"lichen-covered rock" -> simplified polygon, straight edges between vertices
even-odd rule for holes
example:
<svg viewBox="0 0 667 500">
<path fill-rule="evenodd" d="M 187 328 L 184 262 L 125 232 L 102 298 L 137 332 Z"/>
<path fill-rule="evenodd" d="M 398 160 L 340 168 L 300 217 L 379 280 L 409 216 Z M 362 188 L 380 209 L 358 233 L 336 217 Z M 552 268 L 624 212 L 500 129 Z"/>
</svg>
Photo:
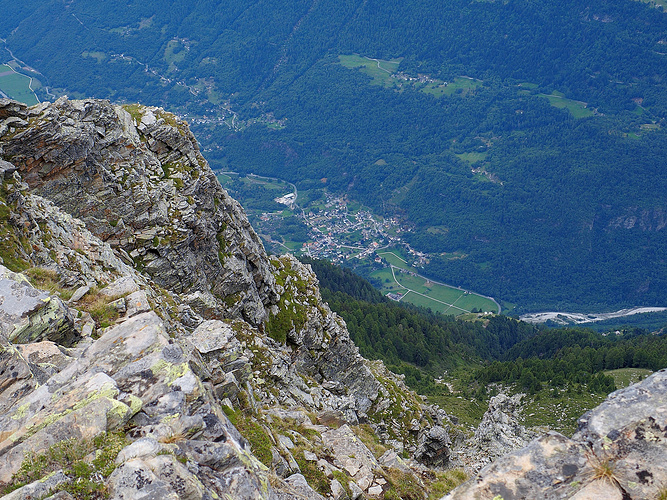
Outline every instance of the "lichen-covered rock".
<svg viewBox="0 0 667 500">
<path fill-rule="evenodd" d="M 667 369 L 652 375 L 640 383 L 612 393 L 603 404 L 583 416 L 579 422 L 579 429 L 571 439 L 554 432 L 531 442 L 528 446 L 503 457 L 481 470 L 477 476 L 453 491 L 446 499 L 482 499 L 500 496 L 506 500 L 523 498 L 564 499 L 620 498 L 629 500 L 655 498 L 664 493 L 667 480 Z"/>
<path fill-rule="evenodd" d="M 13 343 L 25 343 L 45 339 L 51 340 L 65 346 L 70 346 L 81 336 L 74 328 L 74 320 L 69 310 L 60 299 L 46 292 L 35 289 L 23 275 L 12 272 L 0 264 L 0 333 Z"/>
<path fill-rule="evenodd" d="M 83 220 L 90 231 L 131 257 L 136 267 L 145 270 L 160 285 L 177 292 L 207 291 L 229 306 L 218 308 L 217 313 L 243 317 L 257 325 L 265 319 L 265 309 L 277 301 L 272 273 L 261 242 L 250 226 L 241 207 L 224 191 L 201 155 L 196 142 L 185 123 L 160 109 L 137 106 L 120 107 L 98 100 L 72 101 L 62 98 L 56 102 L 28 109 L 29 122 L 16 134 L 0 139 L 0 155 L 14 164 L 33 192 L 47 198 L 70 214 Z M 3 113 L 25 116 L 25 109 L 4 103 Z"/>
<path fill-rule="evenodd" d="M 332 451 L 333 461 L 333 465 L 340 469 L 345 470 L 349 475 L 362 490 L 367 491 L 371 486 L 375 478 L 375 472 L 379 467 L 377 460 L 369 449 L 358 439 L 347 425 L 345 425 L 337 429 L 330 430 L 322 434 L 322 438 L 325 446 Z"/>
</svg>

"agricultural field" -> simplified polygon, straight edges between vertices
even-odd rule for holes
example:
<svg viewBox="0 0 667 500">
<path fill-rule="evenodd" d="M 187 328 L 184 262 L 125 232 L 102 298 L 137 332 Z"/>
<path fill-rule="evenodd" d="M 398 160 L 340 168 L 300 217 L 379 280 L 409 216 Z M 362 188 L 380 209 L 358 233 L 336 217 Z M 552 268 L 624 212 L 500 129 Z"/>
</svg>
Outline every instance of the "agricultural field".
<svg viewBox="0 0 667 500">
<path fill-rule="evenodd" d="M 566 109 L 576 118 L 583 118 L 595 115 L 593 111 L 588 108 L 586 103 L 566 98 L 561 92 L 555 91 L 550 94 L 537 94 L 537 96 L 547 98 L 552 106 L 562 109 Z"/>
<path fill-rule="evenodd" d="M 0 65 L 0 91 L 10 98 L 24 103 L 28 105 L 33 105 L 39 102 L 34 92 L 30 87 L 32 82 L 33 89 L 40 85 L 38 81 L 24 75 L 16 73 L 9 65 Z"/>
<path fill-rule="evenodd" d="M 391 75 L 396 72 L 402 59 L 398 59 L 389 61 L 369 58 L 356 55 L 341 55 L 339 58 L 339 63 L 349 69 L 360 68 L 362 72 L 373 78 L 373 84 L 380 85 L 391 86 L 393 82 Z"/>
<path fill-rule="evenodd" d="M 468 313 L 474 310 L 486 312 L 498 312 L 498 307 L 492 300 L 468 291 L 431 281 L 424 277 L 417 274 L 417 270 L 409 265 L 404 257 L 399 255 L 396 251 L 377 252 L 391 267 L 375 271 L 370 276 L 382 282 L 382 289 L 383 293 L 401 294 L 401 301 L 428 308 L 446 314 L 458 315 Z"/>
<path fill-rule="evenodd" d="M 349 69 L 357 68 L 372 78 L 372 84 L 399 89 L 409 85 L 422 92 L 430 94 L 436 97 L 449 96 L 456 94 L 464 96 L 472 90 L 481 85 L 481 81 L 468 77 L 457 77 L 451 82 L 446 82 L 423 75 L 416 76 L 398 72 L 398 68 L 402 59 L 385 60 L 369 58 L 356 55 L 339 55 L 339 63 Z"/>
<path fill-rule="evenodd" d="M 485 160 L 488 154 L 489 153 L 483 152 L 468 152 L 464 153 L 460 153 L 455 155 L 460 159 L 469 163 L 472 164 Z"/>
</svg>

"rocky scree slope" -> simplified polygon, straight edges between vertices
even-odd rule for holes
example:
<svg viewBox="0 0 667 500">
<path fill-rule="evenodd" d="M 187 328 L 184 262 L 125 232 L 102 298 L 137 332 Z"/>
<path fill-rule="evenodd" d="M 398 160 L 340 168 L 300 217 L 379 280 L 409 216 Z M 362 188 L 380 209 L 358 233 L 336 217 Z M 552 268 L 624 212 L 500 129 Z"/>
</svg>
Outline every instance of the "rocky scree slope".
<svg viewBox="0 0 667 500">
<path fill-rule="evenodd" d="M 381 364 L 361 358 L 343 323 L 322 300 L 313 271 L 289 256 L 268 258 L 239 205 L 224 192 L 203 159 L 186 124 L 160 109 L 137 106 L 115 106 L 103 101 L 60 101 L 30 107 L 0 99 L 0 485 L 7 498 L 304 498 L 421 498 L 436 476 L 428 467 L 449 463 L 448 415 L 425 404 Z"/>
</svg>

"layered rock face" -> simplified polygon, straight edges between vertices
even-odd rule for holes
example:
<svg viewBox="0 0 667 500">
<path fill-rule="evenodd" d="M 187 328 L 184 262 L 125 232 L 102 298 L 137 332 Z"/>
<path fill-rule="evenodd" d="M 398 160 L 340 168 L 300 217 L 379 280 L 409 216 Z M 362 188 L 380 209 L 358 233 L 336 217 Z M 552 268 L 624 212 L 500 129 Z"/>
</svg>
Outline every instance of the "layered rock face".
<svg viewBox="0 0 667 500">
<path fill-rule="evenodd" d="M 342 320 L 322 301 L 314 273 L 290 256 L 268 258 L 239 205 L 225 193 L 202 158 L 186 125 L 162 110 L 137 106 L 118 107 L 102 101 L 61 101 L 30 108 L 0 99 L 0 420 L 0 492 L 19 486 L 7 498 L 71 498 L 87 494 L 121 499 L 148 498 L 322 498 L 401 497 L 404 485 L 424 494 L 423 466 L 400 459 L 399 454 L 416 456 L 432 465 L 443 465 L 449 457 L 446 414 L 427 406 L 381 363 L 362 359 Z"/>
<path fill-rule="evenodd" d="M 72 216 L 81 219 L 92 233 L 108 243 L 137 268 L 142 269 L 159 285 L 179 293 L 189 293 L 189 299 L 206 315 L 224 314 L 243 318 L 257 325 L 265 319 L 265 308 L 278 300 L 272 273 L 261 242 L 251 229 L 238 203 L 226 194 L 205 162 L 187 125 L 160 109 L 135 106 L 115 106 L 103 101 L 70 101 L 63 98 L 52 104 L 46 104 L 28 109 L 6 101 L 2 113 L 14 131 L 3 135 L 0 155 L 17 167 L 31 192 L 47 198 Z"/>
<path fill-rule="evenodd" d="M 453 491 L 446 500 L 500 498 L 507 500 L 520 499 L 616 499 L 620 500 L 665 498 L 667 491 L 667 369 L 652 375 L 640 383 L 612 393 L 604 403 L 580 418 L 578 430 L 571 439 L 553 431 L 533 441 L 527 446 L 498 460 L 480 471 L 477 477 Z"/>
</svg>

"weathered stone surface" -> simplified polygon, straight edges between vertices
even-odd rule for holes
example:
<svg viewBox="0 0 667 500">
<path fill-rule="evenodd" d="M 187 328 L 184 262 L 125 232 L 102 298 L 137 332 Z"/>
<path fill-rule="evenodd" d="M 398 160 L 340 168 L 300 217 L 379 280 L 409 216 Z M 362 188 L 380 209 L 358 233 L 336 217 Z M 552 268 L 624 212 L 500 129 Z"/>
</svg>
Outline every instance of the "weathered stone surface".
<svg viewBox="0 0 667 500">
<path fill-rule="evenodd" d="M 171 485 L 160 479 L 151 471 L 150 467 L 138 459 L 134 459 L 125 463 L 114 471 L 109 479 L 110 498 L 117 500 L 139 500 L 143 499 L 158 500 L 179 500 L 178 494 L 172 489 Z"/>
<path fill-rule="evenodd" d="M 223 298 L 232 296 L 235 305 L 219 309 L 236 317 L 241 316 L 256 324 L 265 319 L 265 308 L 276 302 L 275 283 L 261 242 L 250 226 L 240 206 L 226 194 L 201 155 L 196 142 L 185 123 L 160 109 L 137 107 L 136 114 L 153 116 L 157 120 L 139 121 L 142 129 L 124 108 L 98 100 L 70 101 L 63 97 L 55 103 L 43 106 L 32 120 L 34 124 L 4 142 L 3 148 L 33 191 L 51 200 L 67 212 L 82 219 L 95 235 L 134 256 L 134 261 L 163 286 L 178 292 L 204 291 Z M 23 111 L 8 102 L 2 111 L 17 117 Z"/>
<path fill-rule="evenodd" d="M 303 500 L 324 500 L 324 498 L 318 493 L 313 490 L 308 484 L 305 478 L 302 474 L 294 474 L 285 479 L 285 482 L 289 484 L 300 496 Z"/>
<path fill-rule="evenodd" d="M 1 159 L 0 160 L 0 181 L 5 179 L 9 179 L 12 174 L 17 171 L 17 167 L 10 163 Z"/>
<path fill-rule="evenodd" d="M 71 303 L 77 302 L 87 294 L 90 290 L 90 286 L 86 285 L 83 285 L 76 290 L 70 299 Z"/>
<path fill-rule="evenodd" d="M 606 498 L 640 499 L 657 498 L 667 481 L 667 369 L 652 375 L 640 383 L 612 393 L 603 404 L 582 417 L 579 422 L 579 429 L 571 439 L 554 432 L 531 442 L 528 446 L 501 458 L 480 471 L 477 477 L 456 489 L 446 499 L 471 499 L 492 498 L 498 494 L 505 499 L 526 498 L 560 499 L 571 498 L 581 499 Z"/>
<path fill-rule="evenodd" d="M 22 274 L 14 273 L 0 265 L 0 332 L 14 343 L 25 343 L 45 339 L 51 340 L 66 346 L 72 345 L 80 337 L 75 329 L 72 314 L 60 299 L 51 295 L 47 292 L 36 290 Z"/>
<path fill-rule="evenodd" d="M 15 346 L 23 359 L 27 361 L 34 376 L 39 384 L 45 383 L 50 377 L 63 369 L 74 360 L 72 357 L 64 353 L 62 348 L 53 342 L 46 341 L 29 344 L 20 344 Z"/>
<path fill-rule="evenodd" d="M 11 117 L 19 117 L 24 119 L 28 117 L 28 108 L 25 104 L 12 100 L 5 98 L 0 98 L 0 120 L 5 119 Z"/>
<path fill-rule="evenodd" d="M 34 375 L 29 364 L 14 345 L 4 342 L 0 347 L 0 415 L 4 414 L 11 407 L 19 400 L 35 388 L 37 384 L 37 380 Z M 0 441 L 4 440 L 10 431 L 0 427 Z"/>
<path fill-rule="evenodd" d="M 124 296 L 139 290 L 139 287 L 134 279 L 130 276 L 124 276 L 119 278 L 100 291 L 100 294 L 110 297 L 117 297 Z"/>
<path fill-rule="evenodd" d="M 339 428 L 330 430 L 322 434 L 323 445 L 332 451 L 333 459 L 333 463 L 337 468 L 345 470 L 363 490 L 367 490 L 372 483 L 375 476 L 374 471 L 380 466 L 372 453 L 354 434 L 348 425 L 344 425 Z"/>
<path fill-rule="evenodd" d="M 69 477 L 61 471 L 56 472 L 43 480 L 39 480 L 24 486 L 2 497 L 3 500 L 31 500 L 39 498 L 43 498 L 63 484 L 72 481 Z"/>
<path fill-rule="evenodd" d="M 421 436 L 419 446 L 415 454 L 415 458 L 419 461 L 427 465 L 434 466 L 442 466 L 448 463 L 450 455 L 450 448 L 451 442 L 446 429 L 436 425 L 431 428 Z"/>
<path fill-rule="evenodd" d="M 138 314 L 145 312 L 152 310 L 151 309 L 146 293 L 142 290 L 138 290 L 128 295 L 125 299 L 126 313 L 127 317 L 132 317 Z"/>
</svg>

